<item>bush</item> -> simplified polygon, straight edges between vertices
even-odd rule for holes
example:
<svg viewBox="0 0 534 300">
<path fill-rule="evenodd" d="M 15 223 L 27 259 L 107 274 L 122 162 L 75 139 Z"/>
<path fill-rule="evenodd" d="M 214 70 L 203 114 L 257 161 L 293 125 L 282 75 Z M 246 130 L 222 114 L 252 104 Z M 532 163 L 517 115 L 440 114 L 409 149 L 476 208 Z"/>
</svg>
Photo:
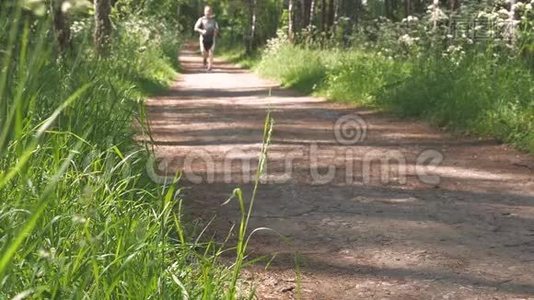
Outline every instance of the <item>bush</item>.
<svg viewBox="0 0 534 300">
<path fill-rule="evenodd" d="M 319 50 L 291 45 L 282 41 L 270 43 L 258 66 L 260 73 L 278 79 L 286 86 L 295 87 L 307 92 L 313 91 L 334 100 L 350 102 L 389 109 L 402 116 L 425 118 L 441 126 L 456 130 L 491 136 L 516 145 L 520 148 L 534 152 L 534 121 L 534 76 L 529 68 L 514 58 L 495 56 L 491 52 L 480 53 L 475 50 L 455 50 L 447 55 L 436 55 L 430 50 L 428 54 L 396 59 L 374 50 L 356 48 L 344 51 L 327 49 Z"/>
<path fill-rule="evenodd" d="M 376 100 L 381 105 L 387 107 L 404 116 L 424 117 L 449 128 L 493 136 L 503 141 L 515 143 L 521 148 L 533 151 L 531 131 L 534 127 L 532 109 L 534 102 L 534 76 L 525 66 L 517 62 L 493 58 L 482 54 L 471 53 L 458 64 L 442 59 L 435 60 L 427 59 L 414 61 L 414 71 L 404 80 L 398 84 L 383 90 L 378 96 Z"/>
<path fill-rule="evenodd" d="M 150 181 L 145 170 L 148 153 L 132 143 L 133 118 L 143 119 L 142 106 L 145 95 L 166 87 L 175 74 L 172 66 L 178 41 L 161 34 L 158 28 L 133 16 L 127 20 L 115 20 L 116 34 L 108 57 L 98 59 L 89 43 L 91 23 L 86 20 L 79 20 L 72 52 L 59 57 L 52 50 L 53 39 L 48 35 L 49 21 L 28 15 L 17 18 L 4 18 L 0 9 L 0 61 L 7 62 L 0 70 L 0 120 L 2 124 L 0 166 L 0 196 L 3 202 L 0 211 L 0 298 L 62 298 L 121 299 L 224 297 L 231 270 L 220 267 L 216 262 L 219 252 L 212 244 L 190 241 L 181 221 L 180 211 L 174 211 L 181 200 L 174 184 L 159 186 Z M 10 31 L 20 39 L 8 39 Z"/>
<path fill-rule="evenodd" d="M 326 82 L 323 88 L 326 94 L 329 98 L 343 101 L 349 101 L 367 105 L 373 105 L 375 97 L 378 91 L 391 84 L 406 77 L 407 70 L 409 65 L 392 59 L 383 55 L 374 53 L 366 53 L 358 51 L 351 51 L 343 55 L 338 55 L 337 61 L 329 71 L 326 77 Z"/>
<path fill-rule="evenodd" d="M 279 40 L 280 45 L 276 45 L 277 42 L 271 42 L 269 50 L 260 62 L 257 67 L 260 73 L 268 77 L 277 78 L 286 86 L 295 88 L 301 91 L 308 92 L 313 91 L 316 87 L 322 83 L 326 74 L 326 70 L 325 61 L 326 53 L 316 50 L 312 50 L 290 45 L 283 40 Z"/>
</svg>

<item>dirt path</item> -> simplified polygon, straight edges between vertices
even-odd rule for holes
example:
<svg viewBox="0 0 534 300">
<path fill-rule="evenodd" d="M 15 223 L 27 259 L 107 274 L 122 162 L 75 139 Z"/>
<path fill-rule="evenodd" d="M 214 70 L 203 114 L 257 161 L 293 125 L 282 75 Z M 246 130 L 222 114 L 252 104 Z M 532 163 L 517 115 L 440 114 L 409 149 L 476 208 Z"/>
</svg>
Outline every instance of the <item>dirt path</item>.
<svg viewBox="0 0 534 300">
<path fill-rule="evenodd" d="M 184 197 L 187 203 L 186 212 L 191 218 L 200 217 L 205 220 L 218 215 L 211 227 L 222 238 L 239 218 L 237 203 L 221 206 L 236 185 L 242 187 L 248 196 L 252 185 L 247 174 L 252 174 L 261 145 L 263 122 L 269 107 L 275 122 L 266 175 L 260 188 L 251 227 L 269 227 L 285 237 L 266 231 L 256 234 L 250 245 L 251 257 L 277 254 L 267 271 L 260 264 L 246 269 L 244 284 L 257 284 L 259 299 L 402 299 L 522 299 L 534 296 L 534 158 L 488 140 L 452 137 L 421 122 L 401 120 L 379 112 L 331 103 L 278 88 L 274 83 L 261 79 L 249 72 L 218 60 L 213 73 L 202 72 L 200 60 L 193 51 L 184 51 L 181 57 L 184 73 L 169 93 L 147 101 L 159 169 L 171 172 L 185 168 Z M 353 143 L 334 124 L 347 120 L 357 125 Z M 242 168 L 249 163 L 252 169 L 243 175 Z"/>
</svg>

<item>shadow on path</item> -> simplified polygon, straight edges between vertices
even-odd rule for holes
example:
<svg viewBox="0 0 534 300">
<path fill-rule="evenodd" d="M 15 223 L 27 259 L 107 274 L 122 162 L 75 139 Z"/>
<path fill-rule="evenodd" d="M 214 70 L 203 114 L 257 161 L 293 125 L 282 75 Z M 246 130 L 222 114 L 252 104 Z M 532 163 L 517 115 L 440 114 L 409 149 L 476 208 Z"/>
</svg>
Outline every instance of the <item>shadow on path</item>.
<svg viewBox="0 0 534 300">
<path fill-rule="evenodd" d="M 423 122 L 400 120 L 385 113 L 333 103 L 279 88 L 275 83 L 261 79 L 249 72 L 217 60 L 213 73 L 205 72 L 197 55 L 191 49 L 180 56 L 184 72 L 170 91 L 148 101 L 147 106 L 157 159 L 155 167 L 158 174 L 174 174 L 176 170 L 184 170 L 184 194 L 187 218 L 208 220 L 217 215 L 210 229 L 221 241 L 239 218 L 237 203 L 219 206 L 238 185 L 249 196 L 261 142 L 265 115 L 270 111 L 275 122 L 266 173 L 263 178 L 250 228 L 269 227 L 284 237 L 268 232 L 260 232 L 251 240 L 250 257 L 278 255 L 266 271 L 259 265 L 250 268 L 252 281 L 258 284 L 258 293 L 265 298 L 290 298 L 295 296 L 295 288 L 279 288 L 296 281 L 295 268 L 296 260 L 302 273 L 301 296 L 305 299 L 408 298 L 431 298 L 438 296 L 454 298 L 502 298 L 534 296 L 534 159 L 493 141 L 451 136 L 430 127 Z M 335 138 L 335 124 L 343 117 L 356 114 L 363 122 L 353 129 L 364 137 L 354 143 L 346 144 Z M 439 178 L 439 182 L 427 183 L 420 173 L 421 157 L 426 149 L 441 155 L 442 161 L 435 165 L 422 164 L 427 175 Z"/>
</svg>

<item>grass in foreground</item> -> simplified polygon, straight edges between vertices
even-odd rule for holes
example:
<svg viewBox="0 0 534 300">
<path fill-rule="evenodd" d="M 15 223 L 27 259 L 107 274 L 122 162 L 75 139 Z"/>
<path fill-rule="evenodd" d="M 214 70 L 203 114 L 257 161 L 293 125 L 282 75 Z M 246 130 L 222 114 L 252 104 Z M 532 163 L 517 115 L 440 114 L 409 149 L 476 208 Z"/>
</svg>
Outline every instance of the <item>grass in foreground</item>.
<svg viewBox="0 0 534 300">
<path fill-rule="evenodd" d="M 153 31 L 159 37 L 146 42 L 138 30 L 132 30 L 132 15 L 126 23 L 119 22 L 109 57 L 97 58 L 91 50 L 89 25 L 75 37 L 75 51 L 59 58 L 52 49 L 53 41 L 47 33 L 51 20 L 35 18 L 18 10 L 8 18 L 5 10 L 0 10 L 0 73 L 1 124 L 0 191 L 0 298 L 105 299 L 162 299 L 235 298 L 235 277 L 242 262 L 242 254 L 234 267 L 223 267 L 219 262 L 220 248 L 213 243 L 189 234 L 191 226 L 181 221 L 180 192 L 175 182 L 157 186 L 147 177 L 146 162 L 150 152 L 132 143 L 132 119 L 143 123 L 143 97 L 164 87 L 176 75 L 173 69 L 178 45 L 175 38 L 165 38 L 161 32 Z M 238 254 L 244 251 L 241 245 Z M 29 27 L 30 21 L 36 25 Z"/>
</svg>

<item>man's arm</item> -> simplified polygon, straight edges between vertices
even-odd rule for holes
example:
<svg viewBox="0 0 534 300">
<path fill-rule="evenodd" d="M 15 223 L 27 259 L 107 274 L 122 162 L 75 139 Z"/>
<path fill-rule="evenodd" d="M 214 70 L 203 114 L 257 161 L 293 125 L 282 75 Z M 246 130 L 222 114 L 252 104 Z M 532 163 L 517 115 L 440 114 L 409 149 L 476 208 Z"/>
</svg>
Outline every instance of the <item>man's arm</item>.
<svg viewBox="0 0 534 300">
<path fill-rule="evenodd" d="M 194 31 L 199 33 L 201 34 L 205 34 L 205 30 L 201 28 L 202 22 L 202 18 L 199 18 L 196 23 L 194 27 Z"/>
<path fill-rule="evenodd" d="M 219 33 L 219 27 L 218 22 L 215 22 L 215 29 L 214 36 L 217 37 L 218 37 Z"/>
</svg>

